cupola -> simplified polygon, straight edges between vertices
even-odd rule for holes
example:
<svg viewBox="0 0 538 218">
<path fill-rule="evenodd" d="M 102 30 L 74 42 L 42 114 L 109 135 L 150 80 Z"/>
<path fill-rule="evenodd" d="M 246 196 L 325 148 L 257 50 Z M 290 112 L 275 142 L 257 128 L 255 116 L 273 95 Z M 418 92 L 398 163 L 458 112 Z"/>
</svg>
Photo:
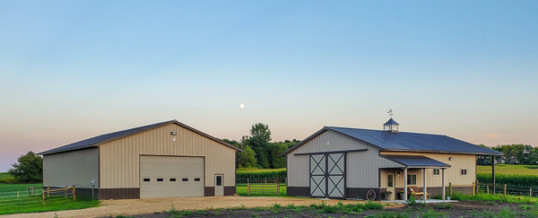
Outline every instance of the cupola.
<svg viewBox="0 0 538 218">
<path fill-rule="evenodd" d="M 393 133 L 398 133 L 399 131 L 399 124 L 392 118 L 393 114 L 392 109 L 388 111 L 390 118 L 383 126 L 384 127 L 384 131 L 389 131 Z"/>
</svg>

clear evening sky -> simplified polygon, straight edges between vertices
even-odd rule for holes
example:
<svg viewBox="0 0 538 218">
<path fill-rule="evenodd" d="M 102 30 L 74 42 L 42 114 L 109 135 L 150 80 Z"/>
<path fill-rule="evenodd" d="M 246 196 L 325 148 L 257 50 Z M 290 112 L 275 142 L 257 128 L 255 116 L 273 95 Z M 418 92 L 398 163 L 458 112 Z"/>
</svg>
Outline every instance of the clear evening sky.
<svg viewBox="0 0 538 218">
<path fill-rule="evenodd" d="M 443 134 L 474 143 L 481 143 L 491 146 L 516 143 L 538 145 L 538 1 L 273 1 L 29 1 L 1 0 L 0 8 L 0 171 L 6 171 L 18 156 L 29 151 L 39 152 L 108 132 L 174 119 L 219 138 L 238 139 L 247 134 L 252 124 L 261 122 L 269 125 L 274 140 L 303 139 L 324 126 L 341 126 L 377 129 L 388 119 L 386 112 L 392 108 L 402 131 Z"/>
</svg>

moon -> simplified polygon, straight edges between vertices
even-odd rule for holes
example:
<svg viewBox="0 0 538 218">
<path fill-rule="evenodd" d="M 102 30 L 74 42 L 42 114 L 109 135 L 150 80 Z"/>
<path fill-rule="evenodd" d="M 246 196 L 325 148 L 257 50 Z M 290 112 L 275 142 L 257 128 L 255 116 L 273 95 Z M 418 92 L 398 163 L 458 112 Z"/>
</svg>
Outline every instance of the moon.
<svg viewBox="0 0 538 218">
<path fill-rule="evenodd" d="M 240 109 L 244 109 L 245 105 L 244 104 L 240 104 L 239 108 L 240 106 Z"/>
</svg>

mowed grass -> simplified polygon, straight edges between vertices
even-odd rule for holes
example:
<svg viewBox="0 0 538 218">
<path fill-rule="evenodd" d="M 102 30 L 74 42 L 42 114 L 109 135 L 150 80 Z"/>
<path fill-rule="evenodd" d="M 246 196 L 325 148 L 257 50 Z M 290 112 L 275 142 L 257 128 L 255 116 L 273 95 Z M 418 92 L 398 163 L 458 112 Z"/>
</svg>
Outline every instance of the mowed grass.
<svg viewBox="0 0 538 218">
<path fill-rule="evenodd" d="M 536 165 L 515 165 L 499 164 L 495 166 L 495 172 L 498 176 L 500 174 L 515 175 L 533 175 L 538 176 L 538 166 Z M 491 166 L 477 166 L 477 173 L 480 174 L 491 174 L 492 171 Z"/>
<path fill-rule="evenodd" d="M 36 197 L 27 197 L 18 199 L 6 200 L 0 200 L 0 215 L 8 214 L 25 213 L 39 212 L 52 211 L 73 210 L 77 209 L 81 209 L 99 206 L 99 201 L 95 200 L 94 201 L 80 200 L 73 201 L 72 199 L 67 199 L 62 196 L 51 197 L 47 200 L 45 205 L 43 205 L 41 195 Z"/>
<path fill-rule="evenodd" d="M 44 206 L 42 202 L 42 183 L 36 183 L 34 184 L 0 184 L 0 215 L 22 213 L 42 212 L 49 211 L 56 211 L 80 209 L 99 206 L 99 201 L 78 200 L 74 201 L 70 198 L 67 199 L 63 196 L 52 196 L 47 200 Z M 34 185 L 36 197 L 28 197 L 28 187 L 32 187 Z M 0 175 L 5 177 L 4 173 L 0 174 Z M 17 197 L 17 192 L 19 196 Z"/>
<path fill-rule="evenodd" d="M 236 186 L 236 193 L 241 196 L 277 196 L 276 185 L 276 184 L 269 185 L 259 184 L 251 184 L 252 190 L 250 195 L 248 195 L 248 191 L 247 184 L 245 183 L 238 183 Z M 285 184 L 282 183 L 280 187 L 280 196 L 286 196 L 287 192 Z M 256 188 L 273 189 L 271 190 L 262 190 L 264 191 L 258 190 L 253 190 Z"/>
</svg>

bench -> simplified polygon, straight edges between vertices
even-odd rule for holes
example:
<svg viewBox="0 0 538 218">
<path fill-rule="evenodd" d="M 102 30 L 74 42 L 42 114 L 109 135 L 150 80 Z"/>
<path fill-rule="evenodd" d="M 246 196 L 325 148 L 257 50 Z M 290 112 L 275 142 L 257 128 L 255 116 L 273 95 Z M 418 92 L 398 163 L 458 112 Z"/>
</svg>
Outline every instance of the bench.
<svg viewBox="0 0 538 218">
<path fill-rule="evenodd" d="M 415 192 L 413 188 L 409 187 L 408 190 L 409 195 L 411 195 L 418 199 L 419 196 L 423 197 L 421 198 L 424 199 L 424 197 L 425 193 L 423 192 Z M 431 193 L 426 193 L 428 199 L 429 197 L 430 199 Z"/>
</svg>

